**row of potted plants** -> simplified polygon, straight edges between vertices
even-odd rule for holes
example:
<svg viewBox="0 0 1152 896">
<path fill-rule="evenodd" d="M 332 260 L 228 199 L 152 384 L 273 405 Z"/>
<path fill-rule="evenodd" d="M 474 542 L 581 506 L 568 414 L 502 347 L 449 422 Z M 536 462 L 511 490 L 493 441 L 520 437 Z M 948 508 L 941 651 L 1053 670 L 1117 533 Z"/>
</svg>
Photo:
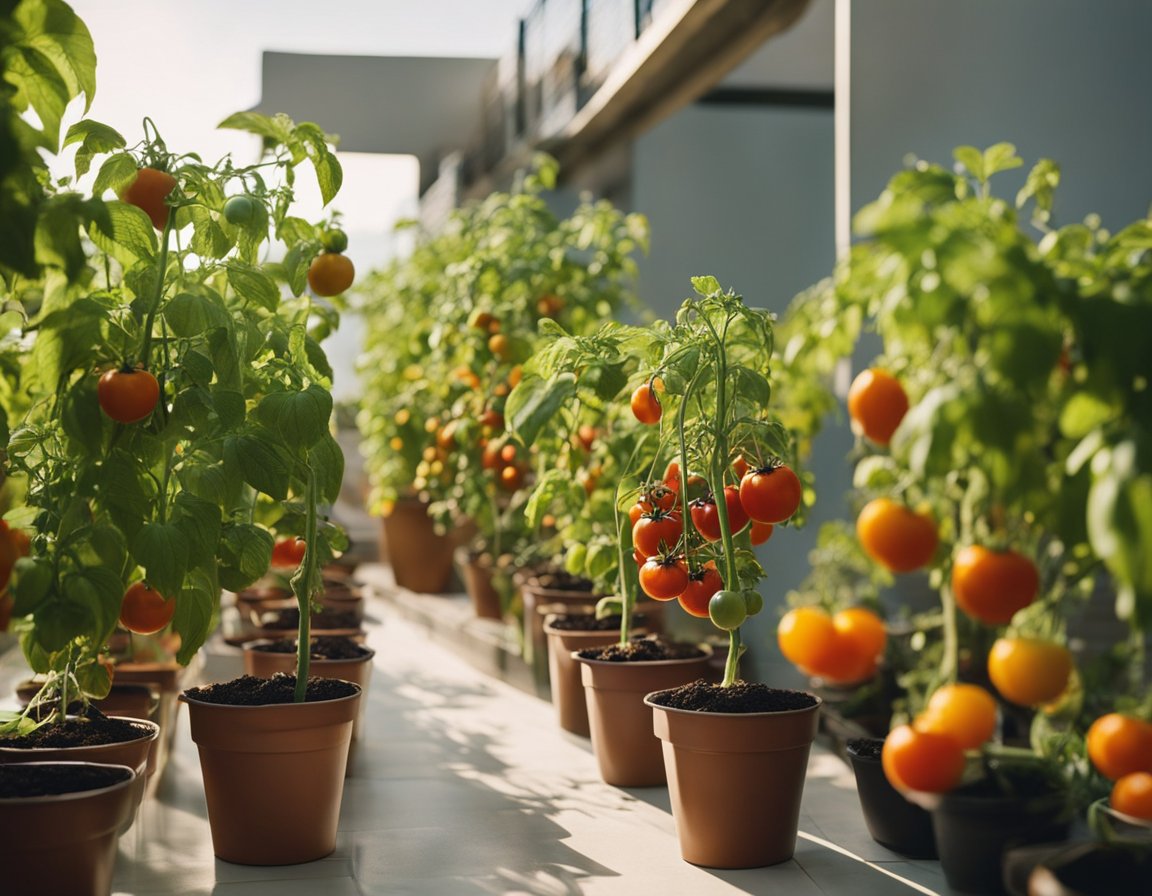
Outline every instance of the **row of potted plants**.
<svg viewBox="0 0 1152 896">
<path fill-rule="evenodd" d="M 3 838 L 6 892 L 108 893 L 116 847 L 156 762 L 157 724 L 105 716 L 96 706 L 122 672 L 112 650 L 126 629 L 129 654 L 142 636 L 165 631 L 173 659 L 186 666 L 218 624 L 221 590 L 239 591 L 267 574 L 277 538 L 303 546 L 289 583 L 299 618 L 292 674 L 206 686 L 182 693 L 201 754 L 215 851 L 222 858 L 251 863 L 303 862 L 333 850 L 346 760 L 361 687 L 310 677 L 310 621 L 322 590 L 322 569 L 347 543 L 324 514 L 339 492 L 344 458 L 330 430 L 332 373 L 319 342 L 336 324 L 336 297 L 353 282 L 346 238 L 331 221 L 314 225 L 292 214 L 295 171 L 311 167 L 326 205 L 340 188 L 341 167 L 320 127 L 244 112 L 221 124 L 259 136 L 261 157 L 250 166 L 170 151 L 150 121 L 136 145 L 105 124 L 82 117 L 61 134 L 68 101 L 95 91 L 95 53 L 85 24 L 60 0 L 22 0 L 6 9 L 0 24 L 5 39 L 3 128 L 3 277 L 6 308 L 4 545 L 12 555 L 10 623 L 39 686 L 25 709 L 0 723 L 3 828 L 21 835 Z M 285 790 L 296 804 L 271 811 L 251 798 L 256 773 L 301 758 L 300 743 L 310 738 L 306 775 L 290 773 L 300 786 Z M 59 763 L 64 745 L 85 742 L 106 730 L 124 744 L 88 750 L 98 764 Z M 44 157 L 64 145 L 74 153 L 75 176 L 50 179 Z M 61 848 L 65 819 L 80 824 L 75 844 Z M 59 808 L 48 820 L 50 837 L 34 825 Z M 258 836 L 239 846 L 233 834 Z"/>
</svg>

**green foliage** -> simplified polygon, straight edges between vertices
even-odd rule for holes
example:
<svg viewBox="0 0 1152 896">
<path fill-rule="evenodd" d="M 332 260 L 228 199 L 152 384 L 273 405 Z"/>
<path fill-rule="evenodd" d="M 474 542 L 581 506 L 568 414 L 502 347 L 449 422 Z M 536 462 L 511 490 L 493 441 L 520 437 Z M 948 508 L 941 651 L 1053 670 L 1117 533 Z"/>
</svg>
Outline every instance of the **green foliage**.
<svg viewBox="0 0 1152 896">
<path fill-rule="evenodd" d="M 420 236 L 412 254 L 371 277 L 359 290 L 358 308 L 366 323 L 366 351 L 360 367 L 366 390 L 358 418 L 366 464 L 373 486 L 371 509 L 386 512 L 396 499 L 416 495 L 428 502 L 441 525 L 449 528 L 465 518 L 474 523 L 485 546 L 500 553 L 532 545 L 550 500 L 536 498 L 530 531 L 523 515 L 527 494 L 520 485 L 547 480 L 552 495 L 556 470 L 587 476 L 591 468 L 553 453 L 576 429 L 559 436 L 555 424 L 563 403 L 576 393 L 576 376 L 568 375 L 541 389 L 534 388 L 529 359 L 554 344 L 560 333 L 588 333 L 632 299 L 630 289 L 635 274 L 634 251 L 646 248 L 647 226 L 640 216 L 624 215 L 605 202 L 583 201 L 568 219 L 556 217 L 542 192 L 555 184 L 555 163 L 543 155 L 515 193 L 497 193 L 454 213 L 440 234 Z M 600 392 L 615 392 L 620 376 L 605 372 Z M 564 418 L 564 426 L 578 426 L 574 418 Z"/>
<path fill-rule="evenodd" d="M 173 156 L 147 120 L 144 140 L 133 147 L 106 125 L 84 119 L 69 128 L 64 142 L 77 145 L 77 176 L 95 169 L 94 195 L 87 196 L 47 182 L 36 148 L 56 149 L 64 104 L 81 91 L 92 99 L 94 60 L 86 29 L 61 2 L 24 0 L 0 24 L 4 31 L 5 123 L 0 139 L 16 136 L 23 155 L 5 153 L 4 181 L 2 226 L 20 228 L 21 239 L 0 239 L 6 251 L 20 249 L 24 238 L 36 253 L 0 255 L 7 304 L 27 314 L 19 365 L 23 402 L 10 402 L 6 474 L 24 484 L 26 506 L 9 512 L 9 521 L 33 529 L 32 557 L 17 564 L 12 587 L 24 651 L 36 670 L 70 678 L 67 687 L 98 697 L 108 678 L 93 673 L 93 663 L 116 627 L 126 586 L 142 577 L 177 604 L 172 628 L 180 637 L 179 661 L 188 662 L 210 632 L 222 587 L 241 589 L 267 571 L 274 536 L 256 521 L 262 503 L 291 500 L 294 510 L 273 515 L 278 533 L 305 536 L 309 552 L 293 585 L 304 606 L 321 587 L 319 567 L 346 544 L 341 532 L 317 522 L 320 506 L 335 500 L 344 462 L 331 432 L 330 369 L 319 345 L 315 320 L 335 321 L 334 308 L 315 309 L 297 274 L 319 250 L 324 227 L 289 218 L 295 165 L 310 162 L 327 202 L 339 187 L 341 171 L 324 133 L 314 125 L 245 113 L 226 122 L 264 135 L 264 159 L 242 168 L 227 158 L 210 167 L 193 154 Z M 101 412 L 96 383 L 100 372 L 125 365 L 142 367 L 156 375 L 162 393 L 154 410 L 139 423 L 119 424 Z M 158 233 L 143 210 L 102 195 L 122 188 L 146 165 L 175 177 L 167 225 Z M 229 194 L 243 194 L 253 206 L 244 221 L 228 220 L 222 211 Z M 297 267 L 265 263 L 257 249 L 275 238 Z M 37 114 L 41 131 L 10 118 L 28 109 Z M 17 192 L 35 179 L 38 189 Z"/>
</svg>

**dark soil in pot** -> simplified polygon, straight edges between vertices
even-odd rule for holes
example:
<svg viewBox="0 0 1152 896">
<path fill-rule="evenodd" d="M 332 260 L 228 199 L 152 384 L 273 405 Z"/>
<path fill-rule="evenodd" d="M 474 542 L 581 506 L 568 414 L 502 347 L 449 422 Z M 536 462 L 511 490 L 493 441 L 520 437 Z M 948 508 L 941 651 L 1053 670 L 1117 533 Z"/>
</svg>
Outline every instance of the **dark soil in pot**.
<svg viewBox="0 0 1152 896">
<path fill-rule="evenodd" d="M 538 569 L 530 570 L 523 576 L 522 583 L 536 589 L 554 591 L 580 591 L 592 593 L 594 586 L 591 581 L 582 577 L 573 575 L 562 568 L 556 567 L 546 567 Z"/>
<path fill-rule="evenodd" d="M 1028 893 L 1032 896 L 1115 896 L 1119 894 L 1152 894 L 1152 850 L 1146 847 L 1111 845 L 1100 843 L 1079 843 L 1049 855 L 1034 868 L 1028 880 Z"/>
<path fill-rule="evenodd" d="M 40 797 L 96 790 L 127 780 L 131 775 L 127 768 L 115 766 L 103 767 L 89 764 L 73 763 L 55 764 L 0 765 L 0 799 Z"/>
<path fill-rule="evenodd" d="M 806 709 L 815 705 L 818 701 L 811 694 L 792 690 L 772 688 L 763 684 L 738 681 L 726 688 L 700 679 L 652 697 L 652 702 L 671 708 L 703 712 L 724 713 L 745 713 L 782 712 Z"/>
<path fill-rule="evenodd" d="M 371 651 L 349 638 L 336 636 L 325 636 L 312 639 L 310 647 L 310 658 L 315 659 L 340 660 L 357 659 L 366 655 Z M 271 653 L 297 654 L 297 639 L 279 639 L 254 645 L 249 649 Z"/>
<path fill-rule="evenodd" d="M 313 628 L 330 630 L 339 629 L 360 629 L 360 623 L 355 613 L 347 612 L 323 611 L 311 615 L 311 623 Z M 293 630 L 299 627 L 299 610 L 295 608 L 285 609 L 262 615 L 260 621 L 262 627 L 274 630 Z"/>
<path fill-rule="evenodd" d="M 621 623 L 621 616 L 617 614 L 599 618 L 591 613 L 578 613 L 552 616 L 550 623 L 553 628 L 565 631 L 619 631 Z M 647 620 L 644 614 L 634 614 L 632 618 L 633 629 L 646 626 Z"/>
<path fill-rule="evenodd" d="M 208 703 L 223 705 L 256 706 L 294 703 L 296 676 L 280 673 L 269 679 L 245 675 L 231 681 L 191 688 L 184 692 L 188 699 Z M 356 686 L 339 680 L 316 678 L 309 678 L 305 702 L 317 702 L 337 699 L 350 696 L 359 690 Z"/>
<path fill-rule="evenodd" d="M 628 662 L 648 662 L 653 661 L 691 659 L 704 656 L 705 652 L 695 645 L 666 642 L 653 636 L 631 640 L 627 645 L 613 644 L 605 647 L 591 648 L 579 652 L 579 656 L 584 659 L 623 663 Z"/>
<path fill-rule="evenodd" d="M 908 801 L 888 782 L 881 764 L 883 739 L 868 737 L 848 739 L 846 753 L 856 779 L 858 796 L 870 835 L 880 845 L 911 858 L 936 858 L 936 851 L 931 816 L 925 809 Z"/>
<path fill-rule="evenodd" d="M 24 735 L 0 737 L 0 746 L 16 748 L 54 748 L 91 746 L 134 741 L 149 736 L 156 729 L 137 725 L 123 719 L 106 717 L 91 710 L 89 715 L 82 717 L 71 717 L 63 721 L 50 724 Z"/>
</svg>

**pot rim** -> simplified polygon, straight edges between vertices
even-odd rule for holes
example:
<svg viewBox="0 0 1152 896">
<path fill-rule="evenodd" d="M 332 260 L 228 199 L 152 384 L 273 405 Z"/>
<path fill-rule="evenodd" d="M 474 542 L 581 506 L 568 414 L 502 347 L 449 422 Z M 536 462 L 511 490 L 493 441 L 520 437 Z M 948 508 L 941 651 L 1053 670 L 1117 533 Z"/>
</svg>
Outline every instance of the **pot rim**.
<svg viewBox="0 0 1152 896">
<path fill-rule="evenodd" d="M 57 794 L 23 797 L 0 797 L 0 807 L 71 801 L 105 793 L 131 786 L 139 776 L 136 770 L 120 763 L 108 763 L 66 760 L 50 760 L 28 763 L 13 764 L 5 767 L 16 768 L 35 766 L 92 766 L 121 769 L 129 773 L 129 778 L 98 788 Z"/>
<path fill-rule="evenodd" d="M 747 718 L 754 719 L 771 717 L 778 718 L 812 713 L 818 711 L 824 703 L 823 699 L 817 695 L 809 694 L 816 702 L 811 706 L 798 709 L 761 712 L 719 712 L 700 710 L 692 710 L 666 706 L 652 702 L 654 696 L 675 690 L 678 688 L 668 688 L 648 693 L 644 698 L 644 703 L 653 709 L 682 715 L 703 716 L 714 716 L 728 719 L 735 718 Z M 775 690 L 787 690 L 778 688 L 771 688 Z"/>
<path fill-rule="evenodd" d="M 357 657 L 345 658 L 311 658 L 310 665 L 314 665 L 318 663 L 326 664 L 337 663 L 350 663 L 369 662 L 376 654 L 375 649 L 353 641 L 365 653 Z M 263 638 L 257 640 L 244 642 L 241 646 L 243 651 L 255 650 L 258 646 L 275 643 L 286 639 L 270 638 Z M 269 653 L 280 654 L 280 651 L 259 651 Z M 337 637 L 347 637 L 345 636 L 333 636 Z"/>
<path fill-rule="evenodd" d="M 156 740 L 160 732 L 160 725 L 152 720 L 117 715 L 113 715 L 106 718 L 121 720 L 137 726 L 149 728 L 148 732 L 140 737 L 127 740 L 110 742 L 106 744 L 87 744 L 62 747 L 26 747 L 4 744 L 0 744 L 0 751 L 18 751 L 23 755 L 35 755 L 39 752 L 57 752 L 61 750 L 82 749 L 90 749 L 136 743 L 142 741 Z M 77 716 L 66 716 L 70 719 Z M 108 764 L 106 763 L 90 763 L 94 764 Z"/>
<path fill-rule="evenodd" d="M 218 703 L 197 699 L 188 695 L 188 688 L 178 695 L 178 701 L 201 707 L 208 707 L 225 711 L 251 711 L 277 709 L 288 707 L 297 707 L 306 708 L 318 705 L 328 705 L 345 701 L 351 701 L 361 696 L 363 690 L 360 685 L 341 679 L 328 679 L 328 681 L 342 681 L 356 689 L 354 693 L 339 697 L 322 700 L 307 701 L 299 703 L 295 702 L 248 705 Z"/>
</svg>

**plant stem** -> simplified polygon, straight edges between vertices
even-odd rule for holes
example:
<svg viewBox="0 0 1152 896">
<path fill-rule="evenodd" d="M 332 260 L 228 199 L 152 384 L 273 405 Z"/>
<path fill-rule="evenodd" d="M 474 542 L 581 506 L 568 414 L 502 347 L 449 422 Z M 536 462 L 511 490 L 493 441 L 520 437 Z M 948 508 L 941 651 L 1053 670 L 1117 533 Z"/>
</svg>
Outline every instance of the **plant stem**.
<svg viewBox="0 0 1152 896">
<path fill-rule="evenodd" d="M 309 464 L 305 497 L 306 505 L 305 554 L 300 568 L 291 582 L 297 599 L 299 617 L 297 647 L 297 671 L 294 701 L 298 703 L 305 701 L 310 667 L 310 626 L 311 598 L 316 574 L 317 532 L 317 485 L 315 470 Z"/>
<path fill-rule="evenodd" d="M 170 209 L 161 238 L 161 248 L 158 266 L 157 279 L 157 284 L 154 298 L 147 311 L 144 326 L 144 339 L 140 361 L 144 369 L 148 369 L 153 341 L 153 327 L 162 299 L 164 288 L 170 239 L 175 209 Z"/>
<path fill-rule="evenodd" d="M 940 669 L 941 678 L 940 684 L 956 682 L 959 671 L 959 641 L 957 623 L 957 608 L 954 595 L 949 584 L 945 583 L 940 589 L 940 595 L 943 618 L 943 656 Z"/>
</svg>

